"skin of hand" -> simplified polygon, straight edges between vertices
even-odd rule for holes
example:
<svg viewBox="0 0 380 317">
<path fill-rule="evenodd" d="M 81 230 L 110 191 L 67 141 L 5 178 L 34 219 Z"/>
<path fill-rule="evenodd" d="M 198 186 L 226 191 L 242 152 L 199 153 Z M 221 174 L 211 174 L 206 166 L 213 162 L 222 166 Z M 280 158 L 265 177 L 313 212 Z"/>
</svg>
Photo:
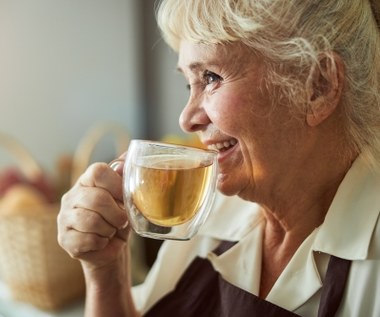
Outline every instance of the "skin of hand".
<svg viewBox="0 0 380 317">
<path fill-rule="evenodd" d="M 58 241 L 61 246 L 71 257 L 79 260 L 83 268 L 86 284 L 86 316 L 138 316 L 130 292 L 131 283 L 130 272 L 130 260 L 128 242 L 130 230 L 128 223 L 127 215 L 123 206 L 122 177 L 123 161 L 118 160 L 120 165 L 112 168 L 107 163 L 94 163 L 80 177 L 76 183 L 62 198 L 60 211 L 57 219 L 58 227 Z"/>
</svg>

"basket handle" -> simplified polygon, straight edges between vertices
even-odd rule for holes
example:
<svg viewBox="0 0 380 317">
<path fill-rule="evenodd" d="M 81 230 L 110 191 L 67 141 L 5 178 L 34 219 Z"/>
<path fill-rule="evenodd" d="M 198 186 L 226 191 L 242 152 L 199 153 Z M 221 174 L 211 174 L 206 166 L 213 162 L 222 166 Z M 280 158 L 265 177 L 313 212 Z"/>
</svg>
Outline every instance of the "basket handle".
<svg viewBox="0 0 380 317">
<path fill-rule="evenodd" d="M 28 179 L 33 179 L 37 175 L 42 174 L 42 169 L 40 166 L 28 150 L 15 138 L 7 134 L 0 132 L 0 144 L 9 151 L 18 162 L 20 169 Z"/>
<path fill-rule="evenodd" d="M 71 177 L 71 182 L 72 186 L 88 166 L 91 156 L 95 148 L 98 143 L 105 135 L 110 134 L 115 138 L 116 154 L 121 155 L 123 151 L 127 149 L 130 139 L 129 135 L 122 126 L 115 123 L 98 123 L 93 126 L 85 135 L 81 140 L 75 152 L 73 157 Z"/>
</svg>

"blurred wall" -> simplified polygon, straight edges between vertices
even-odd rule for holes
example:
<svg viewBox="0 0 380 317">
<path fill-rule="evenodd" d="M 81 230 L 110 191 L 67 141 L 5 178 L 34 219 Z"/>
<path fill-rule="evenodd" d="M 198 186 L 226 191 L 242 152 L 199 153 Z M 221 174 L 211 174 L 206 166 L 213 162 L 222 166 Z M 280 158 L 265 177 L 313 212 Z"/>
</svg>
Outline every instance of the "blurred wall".
<svg viewBox="0 0 380 317">
<path fill-rule="evenodd" d="M 73 153 L 84 134 L 97 122 L 116 122 L 125 128 L 131 136 L 158 139 L 167 134 L 182 134 L 178 124 L 178 118 L 187 98 L 188 94 L 183 76 L 176 71 L 177 54 L 171 50 L 161 38 L 154 19 L 156 0 L 0 0 L 0 132 L 5 132 L 20 140 L 44 167 L 53 169 L 58 156 L 64 153 Z M 112 150 L 107 139 L 98 148 L 94 160 L 106 160 L 113 156 Z M 13 159 L 0 145 L 0 168 Z"/>
<path fill-rule="evenodd" d="M 0 132 L 5 132 L 19 139 L 45 167 L 52 168 L 58 155 L 74 151 L 80 139 L 95 122 L 111 121 L 116 122 L 126 128 L 134 138 L 145 134 L 141 65 L 141 6 L 138 0 L 0 0 Z M 0 167 L 9 157 L 0 145 Z"/>
<path fill-rule="evenodd" d="M 146 92 L 144 95 L 144 103 L 146 107 L 147 133 L 149 138 L 160 138 L 167 134 L 172 134 L 183 135 L 178 123 L 179 116 L 182 109 L 185 106 L 189 92 L 186 87 L 186 83 L 182 75 L 176 70 L 177 60 L 177 55 L 161 38 L 155 19 L 154 13 L 157 2 L 150 0 L 141 0 L 143 5 L 143 24 L 142 28 L 144 40 L 143 44 L 144 72 L 143 70 L 144 82 L 143 86 Z"/>
</svg>

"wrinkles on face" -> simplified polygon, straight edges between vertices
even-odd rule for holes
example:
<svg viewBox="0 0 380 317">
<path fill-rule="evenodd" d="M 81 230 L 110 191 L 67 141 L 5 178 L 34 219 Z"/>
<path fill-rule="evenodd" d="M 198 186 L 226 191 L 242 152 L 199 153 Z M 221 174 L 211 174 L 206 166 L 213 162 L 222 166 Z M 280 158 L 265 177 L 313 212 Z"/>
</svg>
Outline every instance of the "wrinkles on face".
<svg viewBox="0 0 380 317">
<path fill-rule="evenodd" d="M 181 126 L 187 131 L 196 132 L 204 143 L 220 149 L 218 157 L 220 169 L 218 187 L 224 194 L 238 194 L 247 197 L 254 197 L 255 192 L 272 168 L 268 162 L 272 162 L 277 155 L 277 150 L 271 138 L 276 134 L 277 125 L 282 121 L 277 116 L 272 123 L 268 117 L 272 115 L 272 104 L 270 92 L 265 84 L 266 64 L 262 57 L 240 44 L 234 43 L 222 46 L 214 45 L 210 46 L 188 42 L 181 45 L 178 65 L 191 85 L 190 98 L 181 115 Z"/>
</svg>

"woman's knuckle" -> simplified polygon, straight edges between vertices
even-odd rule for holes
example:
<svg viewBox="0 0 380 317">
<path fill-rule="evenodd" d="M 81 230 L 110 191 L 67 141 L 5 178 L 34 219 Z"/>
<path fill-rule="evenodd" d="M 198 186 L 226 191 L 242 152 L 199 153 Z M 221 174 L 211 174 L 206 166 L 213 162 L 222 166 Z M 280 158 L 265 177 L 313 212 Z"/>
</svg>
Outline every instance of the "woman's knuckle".
<svg viewBox="0 0 380 317">
<path fill-rule="evenodd" d="M 100 205 L 100 206 L 104 205 L 108 205 L 110 200 L 111 200 L 111 196 L 110 196 L 109 192 L 108 192 L 104 190 L 98 190 L 94 196 L 92 197 L 94 205 Z"/>
<path fill-rule="evenodd" d="M 103 219 L 100 215 L 95 212 L 91 213 L 87 213 L 85 217 L 85 221 L 87 226 L 96 230 L 96 229 L 100 227 L 104 224 L 104 220 Z"/>
<path fill-rule="evenodd" d="M 89 166 L 87 170 L 87 171 L 95 180 L 103 178 L 105 173 L 108 171 L 109 167 L 106 163 L 105 163 L 99 162 L 101 163 L 94 163 Z"/>
</svg>

